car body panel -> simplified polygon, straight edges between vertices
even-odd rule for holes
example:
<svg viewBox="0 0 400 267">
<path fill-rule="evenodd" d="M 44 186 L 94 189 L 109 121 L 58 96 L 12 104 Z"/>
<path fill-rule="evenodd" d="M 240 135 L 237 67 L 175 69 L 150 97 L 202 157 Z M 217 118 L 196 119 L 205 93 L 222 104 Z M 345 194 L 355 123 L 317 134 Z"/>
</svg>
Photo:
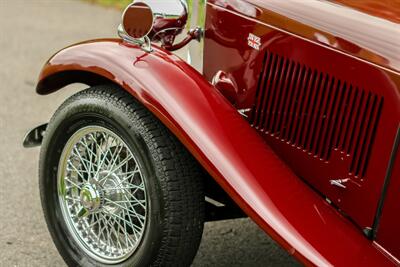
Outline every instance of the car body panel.
<svg viewBox="0 0 400 267">
<path fill-rule="evenodd" d="M 207 5 L 214 5 L 223 8 L 228 11 L 232 11 L 239 16 L 242 16 L 280 31 L 290 33 L 306 40 L 360 59 L 398 72 L 400 71 L 400 28 L 398 23 L 365 13 L 341 4 L 335 3 L 341 1 L 314 0 L 302 1 L 239 0 L 209 0 Z M 359 6 L 365 7 L 364 1 L 357 1 Z M 399 17 L 400 9 L 392 10 Z M 390 1 L 398 4 L 398 0 Z"/>
<path fill-rule="evenodd" d="M 400 119 L 400 77 L 399 73 L 400 45 L 400 31 L 399 24 L 326 1 L 297 1 L 294 5 L 292 1 L 222 0 L 209 0 L 207 7 L 204 60 L 204 76 L 211 81 L 217 73 L 224 72 L 234 84 L 236 94 L 233 101 L 238 109 L 246 110 L 251 124 L 256 128 L 278 155 L 301 177 L 330 200 L 363 230 L 372 228 L 381 195 L 387 167 Z M 291 92 L 299 92 L 299 104 L 291 109 L 284 96 L 292 85 Z M 261 81 L 275 90 L 281 89 L 279 94 L 274 91 L 257 98 Z M 259 49 L 255 49 L 248 44 L 249 33 L 260 37 Z M 296 69 L 309 74 L 302 75 L 302 86 L 295 87 L 294 76 Z M 331 185 L 329 180 L 347 180 L 346 189 Z M 271 69 L 277 66 L 270 76 L 262 76 L 266 64 Z M 328 112 L 317 116 L 311 112 L 313 117 L 307 115 L 313 110 L 324 109 Z M 264 112 L 264 108 L 271 107 L 270 114 L 257 115 L 258 107 Z M 257 117 L 268 118 L 270 127 L 257 121 Z M 293 122 L 293 131 L 285 134 L 285 127 L 292 127 L 289 122 Z M 277 128 L 275 121 L 288 121 Z M 364 173 L 359 171 L 354 165 L 365 167 Z M 304 86 L 307 82 L 311 89 L 306 91 Z M 329 156 L 314 151 L 318 148 Z M 240 25 L 240 32 L 233 25 Z M 396 219 L 400 215 L 392 214 Z"/>
<path fill-rule="evenodd" d="M 152 53 L 147 53 L 136 47 L 126 44 L 122 41 L 110 39 L 83 43 L 64 49 L 51 58 L 43 68 L 37 88 L 38 93 L 45 94 L 55 91 L 68 84 L 76 82 L 95 84 L 105 80 L 116 83 L 139 100 L 169 128 L 198 160 L 202 165 L 230 195 L 240 207 L 272 237 L 306 265 L 327 266 L 390 266 L 396 264 L 385 255 L 359 232 L 352 224 L 304 183 L 283 163 L 249 124 L 236 112 L 235 108 L 196 71 L 181 59 L 156 47 Z"/>
<path fill-rule="evenodd" d="M 396 23 L 400 23 L 400 1 L 396 0 L 365 0 L 361 1 L 357 0 L 334 0 L 334 2 L 341 4 L 345 6 L 353 8 L 364 13 L 366 13 L 376 17 L 391 21 Z"/>
</svg>

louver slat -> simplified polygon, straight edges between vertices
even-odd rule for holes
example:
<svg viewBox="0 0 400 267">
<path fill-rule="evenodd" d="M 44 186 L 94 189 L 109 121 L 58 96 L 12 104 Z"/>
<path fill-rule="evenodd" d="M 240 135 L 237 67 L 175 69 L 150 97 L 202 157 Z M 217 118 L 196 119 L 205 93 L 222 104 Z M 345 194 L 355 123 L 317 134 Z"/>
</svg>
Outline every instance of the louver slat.
<svg viewBox="0 0 400 267">
<path fill-rule="evenodd" d="M 271 135 L 288 144 L 303 150 L 308 154 L 325 161 L 329 161 L 332 151 L 339 150 L 351 157 L 349 172 L 356 176 L 365 176 L 366 170 L 383 104 L 383 98 L 371 92 L 366 91 L 348 82 L 335 77 L 273 53 L 267 52 L 264 58 L 264 63 L 256 95 L 254 107 L 250 120 L 254 127 L 265 134 Z"/>
</svg>

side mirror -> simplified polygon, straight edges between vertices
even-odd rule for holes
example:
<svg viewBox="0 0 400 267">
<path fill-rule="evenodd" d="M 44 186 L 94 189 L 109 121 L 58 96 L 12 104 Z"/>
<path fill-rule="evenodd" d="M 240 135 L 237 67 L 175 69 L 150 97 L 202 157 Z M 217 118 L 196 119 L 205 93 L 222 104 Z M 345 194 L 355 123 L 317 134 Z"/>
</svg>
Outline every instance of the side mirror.
<svg viewBox="0 0 400 267">
<path fill-rule="evenodd" d="M 153 27 L 153 23 L 154 19 L 153 17 L 153 13 L 150 7 L 146 3 L 140 2 L 136 2 L 138 3 L 133 3 L 128 6 L 125 10 L 122 17 L 122 28 L 125 33 L 129 36 L 134 39 L 139 39 L 143 38 L 149 34 Z"/>
<path fill-rule="evenodd" d="M 138 44 L 141 44 L 143 48 L 150 47 L 150 41 L 160 42 L 165 47 L 172 47 L 176 36 L 184 30 L 188 19 L 188 9 L 186 1 L 182 0 L 136 0 L 125 9 L 122 19 L 122 24 L 120 25 L 118 33 L 124 40 Z"/>
</svg>

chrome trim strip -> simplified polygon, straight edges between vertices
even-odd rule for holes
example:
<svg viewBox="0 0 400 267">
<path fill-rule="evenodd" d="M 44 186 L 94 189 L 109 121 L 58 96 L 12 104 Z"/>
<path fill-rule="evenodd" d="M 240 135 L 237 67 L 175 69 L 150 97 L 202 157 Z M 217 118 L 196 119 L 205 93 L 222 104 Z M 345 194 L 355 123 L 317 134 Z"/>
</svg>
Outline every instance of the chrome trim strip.
<svg viewBox="0 0 400 267">
<path fill-rule="evenodd" d="M 374 240 L 376 237 L 378 232 L 380 221 L 382 214 L 383 208 L 385 201 L 390 181 L 392 177 L 392 172 L 396 158 L 398 149 L 400 144 L 400 124 L 398 127 L 396 136 L 393 145 L 390 158 L 386 172 L 385 178 L 383 186 L 381 193 L 381 195 L 376 212 L 376 213 L 372 227 L 372 232 L 370 238 Z"/>
</svg>

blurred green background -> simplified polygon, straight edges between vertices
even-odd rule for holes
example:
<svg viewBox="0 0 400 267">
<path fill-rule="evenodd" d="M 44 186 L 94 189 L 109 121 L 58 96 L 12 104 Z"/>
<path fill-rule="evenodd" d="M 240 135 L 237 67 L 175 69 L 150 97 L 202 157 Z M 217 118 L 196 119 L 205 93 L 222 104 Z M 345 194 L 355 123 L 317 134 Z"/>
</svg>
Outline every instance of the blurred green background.
<svg viewBox="0 0 400 267">
<path fill-rule="evenodd" d="M 123 9 L 124 8 L 130 3 L 132 3 L 132 0 L 84 0 L 84 1 L 92 3 L 94 3 L 109 7 L 114 7 L 119 9 Z M 188 0 L 189 8 L 191 5 L 191 0 Z M 201 2 L 204 2 L 204 0 L 201 0 Z"/>
<path fill-rule="evenodd" d="M 82 0 L 93 4 L 97 4 L 105 7 L 109 7 L 116 8 L 122 10 L 126 8 L 129 4 L 133 2 L 133 0 Z M 190 15 L 193 7 L 192 6 L 192 0 L 187 0 L 189 11 L 189 15 L 188 20 L 190 21 L 191 16 Z M 199 21 L 204 21 L 205 17 L 205 13 L 202 9 L 199 13 Z M 205 0 L 199 0 L 200 7 L 203 4 Z"/>
<path fill-rule="evenodd" d="M 113 7 L 121 9 L 125 8 L 129 3 L 132 3 L 132 0 L 84 0 L 84 1 L 92 3 L 98 4 L 109 7 Z"/>
</svg>

